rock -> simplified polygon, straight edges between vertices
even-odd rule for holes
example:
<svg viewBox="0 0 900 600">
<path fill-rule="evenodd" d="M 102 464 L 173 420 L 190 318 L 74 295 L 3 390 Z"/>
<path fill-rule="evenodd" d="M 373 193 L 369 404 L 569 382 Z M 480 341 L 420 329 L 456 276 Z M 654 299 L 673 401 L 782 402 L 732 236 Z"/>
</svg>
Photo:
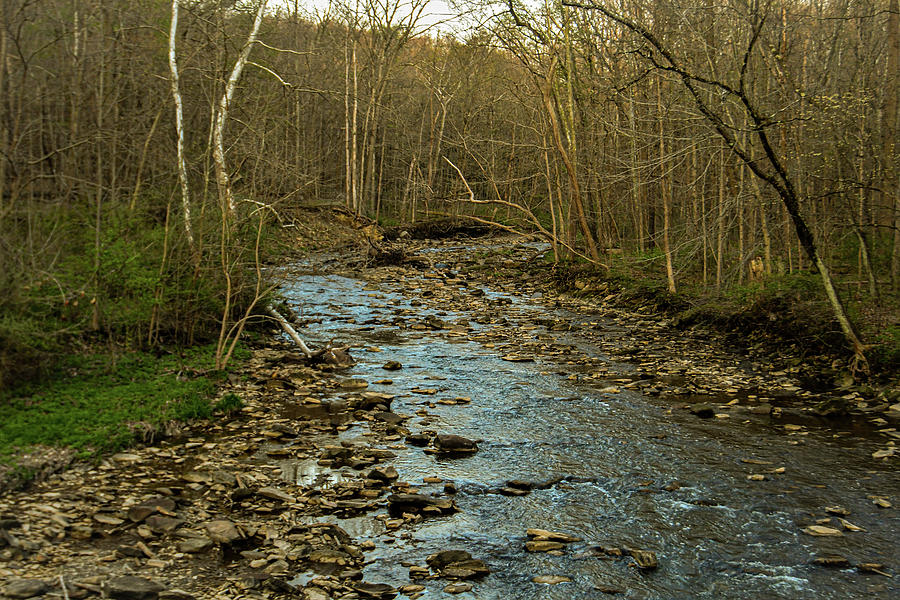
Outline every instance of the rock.
<svg viewBox="0 0 900 600">
<path fill-rule="evenodd" d="M 190 554 L 194 554 L 204 552 L 208 550 L 213 546 L 213 542 L 211 539 L 204 537 L 191 537 L 177 542 L 176 547 L 179 552 Z"/>
<path fill-rule="evenodd" d="M 409 579 L 419 579 L 428 577 L 430 573 L 428 569 L 424 567 L 414 565 L 414 566 L 409 567 Z"/>
<path fill-rule="evenodd" d="M 266 498 L 289 504 L 296 503 L 296 499 L 292 496 L 274 487 L 264 487 L 257 490 L 257 494 Z"/>
<path fill-rule="evenodd" d="M 525 546 L 526 552 L 546 552 L 554 550 L 559 550 L 565 548 L 565 544 L 555 541 L 541 540 L 539 541 L 532 541 L 526 542 Z"/>
<path fill-rule="evenodd" d="M 382 367 L 382 369 L 389 370 L 398 370 L 402 368 L 402 364 L 398 361 L 390 360 L 385 363 Z"/>
<path fill-rule="evenodd" d="M 160 496 L 142 502 L 128 509 L 128 518 L 134 522 L 141 522 L 151 515 L 160 512 L 171 515 L 176 509 L 176 502 L 172 499 L 167 497 Z"/>
<path fill-rule="evenodd" d="M 39 579 L 17 579 L 9 582 L 3 589 L 4 595 L 12 598 L 21 599 L 25 599 L 41 595 L 47 592 L 50 588 L 45 582 Z"/>
<path fill-rule="evenodd" d="M 865 572 L 874 573 L 885 576 L 890 577 L 892 576 L 884 571 L 885 565 L 881 563 L 859 563 L 856 568 L 861 572 Z"/>
<path fill-rule="evenodd" d="M 558 575 L 543 575 L 532 578 L 532 582 L 540 584 L 555 585 L 561 583 L 570 582 L 573 580 L 569 577 Z"/>
<path fill-rule="evenodd" d="M 324 591 L 318 588 L 314 587 L 308 587 L 304 589 L 304 596 L 306 600 L 331 600 L 331 596 Z"/>
<path fill-rule="evenodd" d="M 344 565 L 348 564 L 352 561 L 352 557 L 348 554 L 339 550 L 327 549 L 320 549 L 314 551 L 308 556 L 308 560 L 315 563 L 324 564 L 331 564 Z"/>
<path fill-rule="evenodd" d="M 427 556 L 426 563 L 433 569 L 438 571 L 452 564 L 470 560 L 472 558 L 469 552 L 462 550 L 446 550 Z"/>
<path fill-rule="evenodd" d="M 160 592 L 158 596 L 158 600 L 195 600 L 196 596 L 183 590 L 177 589 L 173 589 Z"/>
<path fill-rule="evenodd" d="M 144 578 L 132 576 L 118 576 L 107 581 L 104 585 L 105 592 L 108 597 L 117 600 L 157 600 L 160 592 L 166 590 L 165 586 L 153 581 Z"/>
<path fill-rule="evenodd" d="M 434 443 L 435 447 L 439 452 L 449 454 L 470 454 L 477 451 L 477 442 L 457 435 L 449 434 L 440 434 L 436 436 Z"/>
<path fill-rule="evenodd" d="M 370 410 L 380 406 L 389 409 L 392 401 L 395 397 L 394 395 L 385 393 L 375 392 L 363 392 L 361 395 L 361 399 L 356 401 L 354 404 L 364 410 Z"/>
<path fill-rule="evenodd" d="M 537 541 L 542 540 L 557 541 L 555 542 L 569 543 L 581 541 L 581 539 L 564 533 L 556 532 L 540 529 L 533 529 L 535 528 L 526 530 L 527 536 L 536 540 Z"/>
<path fill-rule="evenodd" d="M 408 435 L 405 439 L 406 443 L 412 446 L 421 447 L 427 446 L 431 439 L 428 435 L 419 433 L 421 434 L 412 434 Z"/>
<path fill-rule="evenodd" d="M 117 526 L 123 524 L 125 520 L 111 515 L 103 513 L 98 513 L 93 515 L 93 519 L 99 523 L 106 525 Z"/>
<path fill-rule="evenodd" d="M 401 593 L 407 596 L 411 596 L 413 594 L 424 591 L 426 589 L 425 586 L 420 585 L 416 584 L 409 584 L 401 587 L 400 590 Z"/>
<path fill-rule="evenodd" d="M 153 515 L 145 519 L 146 524 L 154 533 L 163 534 L 167 534 L 173 532 L 185 522 L 183 520 L 159 515 Z"/>
<path fill-rule="evenodd" d="M 449 594 L 458 594 L 466 592 L 471 591 L 473 588 L 472 584 L 466 583 L 461 583 L 459 584 L 452 584 L 445 587 L 443 591 Z"/>
<path fill-rule="evenodd" d="M 531 481 L 517 480 L 511 480 L 506 483 L 507 488 L 511 488 L 525 491 L 529 491 L 533 489 L 534 485 Z"/>
<path fill-rule="evenodd" d="M 812 413 L 822 417 L 839 417 L 847 415 L 850 407 L 848 401 L 842 398 L 831 398 L 818 403 L 811 410 Z"/>
<path fill-rule="evenodd" d="M 226 520 L 213 520 L 204 525 L 212 541 L 222 544 L 230 544 L 242 537 L 234 523 Z"/>
<path fill-rule="evenodd" d="M 658 568 L 658 561 L 654 552 L 642 550 L 632 549 L 629 552 L 639 568 L 649 570 Z"/>
<path fill-rule="evenodd" d="M 386 482 L 390 482 L 398 479 L 399 475 L 396 469 L 392 466 L 386 467 L 375 467 L 366 475 L 369 479 Z"/>
<path fill-rule="evenodd" d="M 842 518 L 836 518 L 841 525 L 844 530 L 849 531 L 857 532 L 861 532 L 865 531 L 865 529 L 854 524 Z"/>
<path fill-rule="evenodd" d="M 845 557 L 838 555 L 830 555 L 826 556 L 818 557 L 813 560 L 814 564 L 830 568 L 846 568 L 851 566 L 850 561 Z"/>
<path fill-rule="evenodd" d="M 439 514 L 451 514 L 459 511 L 451 500 L 432 497 L 419 494 L 403 494 L 393 494 L 388 497 L 388 510 L 390 515 L 394 517 L 402 516 L 405 513 L 433 512 Z"/>
<path fill-rule="evenodd" d="M 712 418 L 715 414 L 715 409 L 709 404 L 702 403 L 700 404 L 695 404 L 690 407 L 689 410 L 692 414 L 700 418 Z"/>
<path fill-rule="evenodd" d="M 843 534 L 840 530 L 820 525 L 812 525 L 807 527 L 803 528 L 803 532 L 809 535 L 816 536 L 842 536 Z"/>
<path fill-rule="evenodd" d="M 362 582 L 352 585 L 353 589 L 365 597 L 370 598 L 383 598 L 388 599 L 396 597 L 398 592 L 397 589 L 387 584 L 375 584 Z"/>
<path fill-rule="evenodd" d="M 404 417 L 392 412 L 388 411 L 379 411 L 373 415 L 377 420 L 391 425 L 399 425 L 404 421 Z"/>
</svg>

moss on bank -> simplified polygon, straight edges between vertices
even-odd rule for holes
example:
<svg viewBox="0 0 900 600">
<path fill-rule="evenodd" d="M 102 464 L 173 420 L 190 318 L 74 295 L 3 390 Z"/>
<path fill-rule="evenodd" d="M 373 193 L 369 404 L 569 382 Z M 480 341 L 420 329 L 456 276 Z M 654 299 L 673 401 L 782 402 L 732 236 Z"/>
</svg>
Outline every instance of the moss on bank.
<svg viewBox="0 0 900 600">
<path fill-rule="evenodd" d="M 228 396 L 215 405 L 213 399 L 223 373 L 213 372 L 215 346 L 202 346 L 160 356 L 144 352 L 127 352 L 115 355 L 106 353 L 70 357 L 60 362 L 47 379 L 8 389 L 0 394 L 0 462 L 9 465 L 36 447 L 64 447 L 74 449 L 80 458 L 91 458 L 101 453 L 119 450 L 164 428 L 169 423 L 208 418 L 217 408 L 227 412 L 240 402 Z M 238 350 L 238 358 L 246 357 L 247 350 Z"/>
</svg>

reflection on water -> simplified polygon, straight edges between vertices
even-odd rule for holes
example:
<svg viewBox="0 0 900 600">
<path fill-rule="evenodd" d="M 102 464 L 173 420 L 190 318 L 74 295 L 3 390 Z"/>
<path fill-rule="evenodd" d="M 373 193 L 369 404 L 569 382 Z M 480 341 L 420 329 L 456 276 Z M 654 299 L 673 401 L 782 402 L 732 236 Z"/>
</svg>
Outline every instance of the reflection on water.
<svg viewBox="0 0 900 600">
<path fill-rule="evenodd" d="M 423 565 L 427 554 L 450 548 L 464 549 L 487 562 L 494 572 L 461 598 L 561 599 L 606 597 L 600 590 L 622 590 L 621 598 L 787 598 L 791 599 L 900 598 L 897 580 L 849 569 L 832 570 L 810 564 L 818 555 L 841 554 L 854 562 L 882 562 L 894 569 L 900 523 L 895 510 L 877 508 L 868 496 L 900 492 L 900 475 L 890 466 L 870 459 L 875 443 L 859 436 L 839 436 L 810 424 L 808 436 L 789 438 L 762 416 L 744 423 L 700 420 L 682 411 L 667 415 L 668 403 L 624 389 L 604 392 L 568 378 L 577 369 L 539 356 L 534 364 L 502 361 L 502 351 L 447 332 L 403 329 L 392 322 L 399 312 L 421 318 L 436 311 L 416 306 L 388 285 L 374 294 L 357 281 L 342 277 L 296 276 L 285 293 L 305 317 L 322 321 L 311 330 L 323 342 L 335 338 L 362 345 L 378 344 L 381 353 L 355 352 L 358 363 L 347 375 L 374 382 L 386 376 L 381 366 L 387 359 L 402 362 L 404 369 L 388 373 L 393 383 L 376 388 L 397 395 L 391 410 L 423 417 L 412 422 L 413 433 L 427 428 L 481 440 L 477 455 L 452 461 L 436 458 L 413 446 L 399 451 L 393 463 L 403 480 L 416 483 L 429 476 L 456 483 L 460 513 L 414 525 L 409 539 L 388 538 L 370 527 L 374 520 L 363 516 L 354 535 L 375 540 L 365 579 L 399 586 L 409 583 L 407 564 Z M 524 552 L 525 529 L 534 527 L 567 532 L 583 538 L 559 556 Z M 830 538 L 810 537 L 800 529 L 828 516 L 823 509 L 836 503 L 850 510 L 849 520 L 867 531 Z M 591 552 L 596 545 L 654 550 L 661 567 L 649 573 L 630 567 L 631 561 Z M 285 477 L 304 486 L 322 481 L 333 486 L 342 477 L 309 461 L 291 464 Z M 514 300 L 500 309 L 508 319 L 531 314 L 558 321 L 568 314 Z M 508 480 L 556 483 L 517 498 L 495 493 Z M 538 330 L 544 340 L 557 339 L 596 356 L 596 351 L 570 333 Z M 566 575 L 574 581 L 553 587 L 530 582 L 536 575 Z M 428 599 L 444 597 L 442 582 L 426 581 Z M 459 396 L 471 397 L 472 402 L 453 406 L 434 401 Z M 415 388 L 438 388 L 434 397 L 412 393 Z M 468 317 L 445 309 L 445 322 Z M 472 325 L 475 333 L 497 325 Z M 747 479 L 752 474 L 765 475 L 762 481 Z M 357 333 L 361 323 L 373 329 Z"/>
</svg>

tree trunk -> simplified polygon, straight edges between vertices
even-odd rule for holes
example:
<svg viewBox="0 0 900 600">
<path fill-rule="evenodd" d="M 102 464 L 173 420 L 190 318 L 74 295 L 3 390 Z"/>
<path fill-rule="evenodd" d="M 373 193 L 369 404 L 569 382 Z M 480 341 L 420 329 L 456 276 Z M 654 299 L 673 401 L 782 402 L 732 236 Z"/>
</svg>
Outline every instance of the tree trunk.
<svg viewBox="0 0 900 600">
<path fill-rule="evenodd" d="M 225 158 L 224 139 L 224 132 L 229 108 L 236 86 L 253 46 L 256 42 L 267 0 L 260 0 L 258 6 L 251 31 L 234 65 L 219 101 L 215 121 L 213 153 L 218 194 L 222 210 L 230 214 L 235 211 L 235 204 Z"/>
<path fill-rule="evenodd" d="M 177 138 L 177 154 L 176 159 L 177 163 L 178 177 L 181 189 L 184 224 L 185 233 L 192 255 L 194 255 L 194 239 L 191 222 L 189 186 L 185 161 L 185 139 L 183 115 L 183 105 L 179 82 L 179 75 L 176 57 L 176 43 L 178 20 L 179 0 L 172 0 L 171 19 L 168 54 L 170 73 L 170 81 L 175 110 L 175 119 Z"/>
<path fill-rule="evenodd" d="M 891 282 L 894 291 L 900 291 L 900 190 L 898 186 L 897 158 L 898 110 L 898 79 L 900 71 L 900 0 L 890 0 L 887 27 L 888 48 L 887 67 L 885 78 L 886 87 L 884 97 L 882 113 L 882 136 L 883 188 L 888 200 L 887 206 L 893 206 L 893 242 L 891 264 Z"/>
<path fill-rule="evenodd" d="M 668 289 L 669 293 L 676 294 L 676 288 L 670 243 L 670 215 L 672 198 L 668 175 L 664 132 L 662 102 L 662 76 L 657 79 L 657 102 L 659 137 L 658 141 L 659 147 L 660 187 L 663 203 L 663 249 L 665 256 L 665 261 Z"/>
</svg>

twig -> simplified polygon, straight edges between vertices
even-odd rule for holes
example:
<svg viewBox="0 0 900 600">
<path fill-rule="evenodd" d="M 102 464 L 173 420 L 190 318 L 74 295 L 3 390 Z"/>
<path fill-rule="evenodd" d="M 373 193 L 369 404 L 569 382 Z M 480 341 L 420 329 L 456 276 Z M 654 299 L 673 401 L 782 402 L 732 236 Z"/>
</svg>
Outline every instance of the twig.
<svg viewBox="0 0 900 600">
<path fill-rule="evenodd" d="M 63 595 L 64 600 L 70 600 L 66 584 L 65 585 L 64 577 L 61 573 L 59 576 L 59 580 Z"/>
</svg>

